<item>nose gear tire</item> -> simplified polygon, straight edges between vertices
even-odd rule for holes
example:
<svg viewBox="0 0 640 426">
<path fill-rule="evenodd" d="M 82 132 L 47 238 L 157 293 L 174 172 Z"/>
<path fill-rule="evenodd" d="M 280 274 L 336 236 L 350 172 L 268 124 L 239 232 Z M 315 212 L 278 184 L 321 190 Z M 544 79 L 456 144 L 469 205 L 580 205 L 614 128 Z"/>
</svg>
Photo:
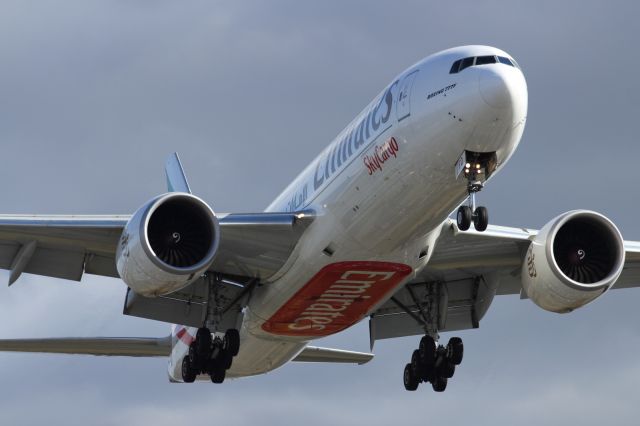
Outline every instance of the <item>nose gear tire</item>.
<svg viewBox="0 0 640 426">
<path fill-rule="evenodd" d="M 457 225 L 460 230 L 465 231 L 469 229 L 471 224 L 473 215 L 470 206 L 460 206 L 457 212 Z"/>
<path fill-rule="evenodd" d="M 481 232 L 485 231 L 488 225 L 489 219 L 488 215 L 488 211 L 486 207 L 477 207 L 474 213 L 473 218 L 474 226 L 477 231 Z"/>
</svg>

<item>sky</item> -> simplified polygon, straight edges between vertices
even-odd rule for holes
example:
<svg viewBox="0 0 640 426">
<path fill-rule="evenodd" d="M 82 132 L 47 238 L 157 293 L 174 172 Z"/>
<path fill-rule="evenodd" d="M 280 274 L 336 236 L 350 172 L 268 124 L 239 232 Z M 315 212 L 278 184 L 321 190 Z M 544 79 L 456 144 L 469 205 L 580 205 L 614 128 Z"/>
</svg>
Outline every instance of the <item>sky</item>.
<svg viewBox="0 0 640 426">
<path fill-rule="evenodd" d="M 55 1 L 3 0 L 0 4 L 0 142 L 3 164 L 0 168 L 0 213 L 129 214 L 164 189 L 163 163 L 170 152 L 179 151 L 193 190 L 219 212 L 260 212 L 396 74 L 429 54 L 461 44 L 489 44 L 508 51 L 520 63 L 529 87 L 529 115 L 522 142 L 513 158 L 478 197 L 489 208 L 493 224 L 538 228 L 563 211 L 579 208 L 595 209 L 613 219 L 627 240 L 640 240 L 637 210 L 639 145 L 636 138 L 640 96 L 637 18 L 639 5 L 629 1 L 469 1 L 447 2 L 405 1 L 171 1 L 167 0 Z M 636 424 L 638 415 L 640 372 L 640 289 L 614 291 L 570 315 L 552 314 L 514 296 L 497 298 L 478 329 L 457 333 L 465 341 L 465 358 L 444 394 L 435 394 L 426 385 L 411 393 L 402 388 L 402 371 L 419 339 L 414 337 L 377 342 L 375 360 L 364 366 L 291 364 L 266 375 L 223 383 L 169 384 L 165 359 L 139 359 L 27 354 L 0 354 L 0 424 L 132 425 L 193 423 L 335 425 L 445 422 L 449 425 L 478 424 Z M 87 276 L 79 283 L 24 275 L 12 288 L 0 288 L 0 338 L 64 336 L 165 336 L 170 330 L 166 324 L 121 315 L 126 286 L 116 279 Z M 352 350 L 369 350 L 366 323 L 317 343 Z M 0 281 L 8 279 L 8 272 L 0 271 Z"/>
</svg>

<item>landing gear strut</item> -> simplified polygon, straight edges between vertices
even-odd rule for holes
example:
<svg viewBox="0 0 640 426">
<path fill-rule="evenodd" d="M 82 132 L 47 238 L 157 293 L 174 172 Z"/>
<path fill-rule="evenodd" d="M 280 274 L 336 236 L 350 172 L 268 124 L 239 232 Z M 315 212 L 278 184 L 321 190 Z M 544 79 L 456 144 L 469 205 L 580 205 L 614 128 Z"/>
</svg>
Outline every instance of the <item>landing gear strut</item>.
<svg viewBox="0 0 640 426">
<path fill-rule="evenodd" d="M 455 367 L 462 362 L 463 354 L 463 344 L 461 339 L 457 337 L 451 338 L 446 346 L 438 345 L 431 336 L 427 335 L 422 338 L 418 349 L 413 352 L 411 362 L 405 366 L 403 377 L 405 389 L 409 391 L 415 391 L 421 382 L 430 382 L 434 391 L 439 392 L 443 392 L 446 388 L 448 379 L 452 378 L 455 372 Z"/>
<path fill-rule="evenodd" d="M 223 338 L 213 336 L 208 328 L 203 327 L 198 330 L 195 338 L 189 347 L 188 354 L 183 358 L 182 365 L 182 378 L 185 383 L 190 383 L 194 382 L 198 374 L 208 374 L 213 383 L 222 383 L 225 378 L 227 370 L 231 367 L 233 359 L 239 352 L 240 340 L 238 329 L 228 329 Z"/>
<path fill-rule="evenodd" d="M 460 230 L 465 231 L 469 229 L 472 221 L 476 230 L 481 232 L 486 230 L 489 221 L 487 208 L 481 206 L 476 208 L 476 202 L 475 195 L 483 189 L 483 183 L 480 177 L 483 173 L 483 169 L 480 163 L 475 164 L 467 163 L 464 171 L 464 175 L 468 182 L 467 186 L 467 190 L 469 197 L 469 205 L 460 206 L 457 212 L 457 225 Z"/>
</svg>

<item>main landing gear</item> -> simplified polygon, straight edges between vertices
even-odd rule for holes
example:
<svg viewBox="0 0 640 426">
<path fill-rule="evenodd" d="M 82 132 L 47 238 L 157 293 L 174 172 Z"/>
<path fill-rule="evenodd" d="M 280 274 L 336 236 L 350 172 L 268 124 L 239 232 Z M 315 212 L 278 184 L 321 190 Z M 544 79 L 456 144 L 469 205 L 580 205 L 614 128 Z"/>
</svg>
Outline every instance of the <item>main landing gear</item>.
<svg viewBox="0 0 640 426">
<path fill-rule="evenodd" d="M 475 194 L 483 189 L 483 184 L 479 177 L 484 173 L 480 163 L 474 165 L 470 163 L 466 163 L 464 174 L 468 182 L 467 188 L 469 196 L 469 205 L 460 206 L 457 212 L 457 225 L 460 230 L 465 231 L 469 229 L 472 221 L 476 230 L 480 232 L 485 231 L 488 225 L 488 211 L 486 207 L 476 207 Z"/>
<path fill-rule="evenodd" d="M 233 359 L 239 352 L 240 339 L 238 329 L 228 329 L 223 338 L 217 337 L 213 337 L 209 329 L 203 327 L 198 330 L 195 338 L 189 347 L 189 353 L 183 358 L 182 365 L 182 378 L 185 383 L 190 383 L 194 382 L 198 374 L 208 374 L 213 383 L 222 383 L 225 378 L 227 370 L 231 367 Z"/>
<path fill-rule="evenodd" d="M 448 380 L 453 377 L 455 371 L 455 367 L 462 362 L 463 354 L 463 345 L 462 340 L 458 337 L 451 338 L 446 346 L 438 345 L 431 336 L 427 335 L 421 339 L 418 349 L 414 350 L 410 363 L 406 364 L 404 371 L 403 378 L 405 389 L 409 391 L 415 391 L 421 382 L 430 382 L 434 391 L 439 392 L 443 392 L 446 388 Z"/>
</svg>

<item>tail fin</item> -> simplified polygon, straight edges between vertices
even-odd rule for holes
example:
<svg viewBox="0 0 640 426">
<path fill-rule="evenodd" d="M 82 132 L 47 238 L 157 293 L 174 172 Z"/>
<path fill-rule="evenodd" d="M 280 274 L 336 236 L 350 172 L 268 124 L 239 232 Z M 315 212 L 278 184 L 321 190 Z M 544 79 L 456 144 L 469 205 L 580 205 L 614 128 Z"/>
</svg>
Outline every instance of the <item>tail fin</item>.
<svg viewBox="0 0 640 426">
<path fill-rule="evenodd" d="M 178 155 L 175 151 L 174 153 L 170 155 L 165 164 L 165 171 L 167 180 L 168 192 L 180 192 L 191 193 L 191 191 L 185 174 Z"/>
</svg>

